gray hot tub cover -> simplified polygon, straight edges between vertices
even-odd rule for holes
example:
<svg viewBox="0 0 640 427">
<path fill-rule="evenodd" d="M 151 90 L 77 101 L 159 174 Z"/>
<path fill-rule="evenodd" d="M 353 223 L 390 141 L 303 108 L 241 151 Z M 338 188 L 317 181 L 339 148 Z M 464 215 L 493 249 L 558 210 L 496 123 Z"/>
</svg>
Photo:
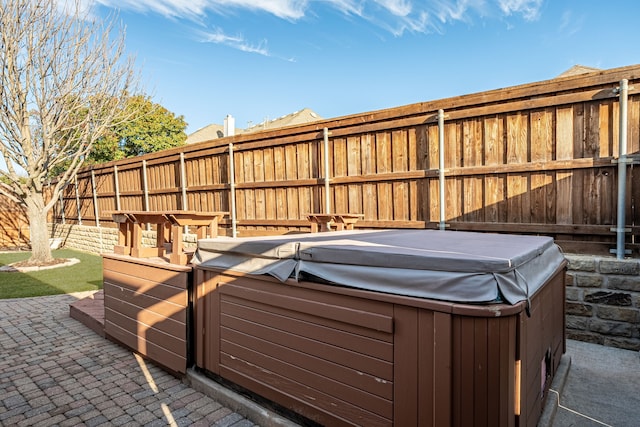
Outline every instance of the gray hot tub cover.
<svg viewBox="0 0 640 427">
<path fill-rule="evenodd" d="M 199 240 L 193 263 L 203 268 L 227 269 L 252 274 L 269 274 L 283 281 L 292 278 L 297 280 L 303 275 L 311 275 L 335 284 L 380 292 L 463 303 L 485 303 L 500 300 L 513 304 L 529 299 L 560 267 L 565 258 L 551 238 L 547 237 L 427 230 L 383 230 L 379 231 L 350 231 L 249 238 L 219 238 Z"/>
</svg>

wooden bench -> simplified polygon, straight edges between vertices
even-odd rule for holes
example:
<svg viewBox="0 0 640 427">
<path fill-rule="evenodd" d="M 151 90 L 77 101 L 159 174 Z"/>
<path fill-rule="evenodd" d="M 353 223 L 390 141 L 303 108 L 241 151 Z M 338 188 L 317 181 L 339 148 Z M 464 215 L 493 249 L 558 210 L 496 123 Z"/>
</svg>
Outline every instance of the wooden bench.
<svg viewBox="0 0 640 427">
<path fill-rule="evenodd" d="M 311 232 L 314 233 L 331 231 L 333 226 L 336 231 L 347 230 L 353 230 L 355 223 L 359 220 L 364 218 L 364 214 L 357 214 L 339 213 L 331 214 L 314 213 L 306 215 L 311 224 Z"/>
<path fill-rule="evenodd" d="M 173 211 L 110 211 L 112 218 L 118 225 L 119 230 L 118 239 L 118 244 L 114 246 L 114 254 L 129 255 L 137 258 L 164 257 L 169 246 L 170 250 L 170 263 L 182 265 L 186 265 L 190 260 L 190 254 L 184 252 L 183 232 L 184 226 L 195 226 L 197 235 L 199 239 L 207 237 L 217 237 L 219 221 L 228 213 L 224 212 Z M 145 247 L 142 243 L 142 224 L 150 224 L 155 225 L 157 238 L 155 247 Z"/>
</svg>

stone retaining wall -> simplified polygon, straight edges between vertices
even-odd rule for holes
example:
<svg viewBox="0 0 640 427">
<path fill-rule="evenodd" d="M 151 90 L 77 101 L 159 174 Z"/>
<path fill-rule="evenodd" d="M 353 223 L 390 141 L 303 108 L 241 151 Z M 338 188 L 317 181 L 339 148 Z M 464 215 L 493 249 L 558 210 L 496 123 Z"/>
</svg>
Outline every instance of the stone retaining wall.
<svg viewBox="0 0 640 427">
<path fill-rule="evenodd" d="M 618 260 L 614 258 L 582 255 L 566 255 L 569 262 L 566 285 L 566 314 L 567 334 L 569 338 L 610 346 L 640 351 L 640 260 L 634 259 Z"/>
<path fill-rule="evenodd" d="M 97 254 L 106 253 L 112 253 L 114 245 L 116 245 L 118 240 L 118 230 L 115 228 L 62 224 L 49 224 L 50 237 L 53 239 L 60 239 L 63 245 L 67 247 Z M 155 246 L 156 242 L 156 235 L 155 231 L 143 231 L 143 237 L 142 241 L 144 246 Z M 197 238 L 195 234 L 184 234 L 184 239 L 185 248 L 193 248 L 196 246 Z"/>
<path fill-rule="evenodd" d="M 566 286 L 567 297 L 566 310 L 567 336 L 573 339 L 633 350 L 640 350 L 640 259 L 616 260 L 615 258 L 566 254 L 569 261 Z M 51 227 L 51 237 L 61 239 L 63 244 L 67 247 L 95 253 L 111 253 L 117 241 L 117 229 L 88 226 L 57 224 Z M 144 231 L 143 236 L 143 244 L 150 246 L 155 245 L 155 232 Z M 185 234 L 185 246 L 193 248 L 196 244 L 196 236 L 192 234 Z"/>
</svg>

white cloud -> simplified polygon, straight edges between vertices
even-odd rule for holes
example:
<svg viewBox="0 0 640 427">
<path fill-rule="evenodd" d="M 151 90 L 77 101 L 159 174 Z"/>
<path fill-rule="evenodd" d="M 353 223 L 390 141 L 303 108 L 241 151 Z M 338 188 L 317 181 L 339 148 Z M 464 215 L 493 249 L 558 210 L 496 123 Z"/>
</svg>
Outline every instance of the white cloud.
<svg viewBox="0 0 640 427">
<path fill-rule="evenodd" d="M 576 16 L 570 11 L 565 11 L 562 15 L 561 23 L 559 28 L 559 32 L 567 36 L 571 36 L 579 32 L 583 26 L 584 20 L 584 16 Z"/>
<path fill-rule="evenodd" d="M 307 0 L 94 0 L 95 2 L 105 6 L 122 9 L 127 9 L 140 12 L 151 11 L 172 18 L 183 18 L 192 19 L 203 16 L 209 11 L 221 14 L 237 9 L 263 11 L 284 19 L 296 20 L 302 17 L 307 6 Z"/>
<path fill-rule="evenodd" d="M 476 12 L 482 9 L 485 5 L 485 1 L 481 0 L 462 0 L 454 1 L 440 0 L 433 3 L 433 12 L 439 19 L 443 23 L 454 21 L 461 21 L 465 22 L 470 20 L 471 10 L 476 11 Z"/>
<path fill-rule="evenodd" d="M 405 0 L 375 0 L 376 4 L 377 3 L 392 14 L 396 16 L 406 17 L 411 13 L 412 7 L 411 3 Z"/>
<path fill-rule="evenodd" d="M 214 31 L 208 32 L 202 32 L 202 41 L 205 42 L 225 45 L 249 53 L 253 53 L 265 56 L 271 56 L 267 48 L 267 42 L 263 41 L 257 44 L 252 44 L 246 41 L 242 35 L 231 36 L 226 34 L 220 29 L 215 29 Z"/>
<path fill-rule="evenodd" d="M 383 7 L 389 13 L 385 15 L 380 13 L 368 15 L 363 13 L 363 17 L 386 29 L 396 36 L 400 36 L 406 31 L 418 33 L 442 32 L 442 25 L 457 21 L 470 22 L 475 13 L 482 12 L 485 7 L 486 0 L 433 0 L 422 3 L 414 0 L 374 0 L 378 5 Z"/>
<path fill-rule="evenodd" d="M 362 16 L 364 12 L 364 1 L 352 0 L 329 0 L 328 2 L 336 9 L 340 11 L 345 14 L 350 15 Z"/>
<path fill-rule="evenodd" d="M 213 15 L 229 15 L 243 10 L 270 14 L 282 19 L 295 22 L 309 15 L 313 15 L 313 8 L 321 3 L 333 8 L 344 15 L 355 16 L 387 31 L 396 36 L 401 36 L 406 32 L 419 33 L 442 32 L 443 26 L 456 22 L 473 22 L 474 18 L 482 17 L 488 9 L 506 16 L 519 15 L 524 19 L 531 21 L 539 18 L 543 0 L 81 0 L 85 3 L 144 13 L 156 13 L 171 19 L 187 19 L 206 27 Z M 226 45 L 247 52 L 270 56 L 265 40 L 254 44 L 238 36 L 227 36 L 222 29 L 217 28 L 207 33 L 208 41 Z"/>
<path fill-rule="evenodd" d="M 427 19 L 437 18 L 442 22 L 468 20 L 472 11 L 478 12 L 486 7 L 488 3 L 496 3 L 504 15 L 520 14 L 525 20 L 536 20 L 539 16 L 543 0 L 375 0 L 323 0 L 322 2 L 331 6 L 345 14 L 355 15 L 373 21 L 382 22 L 399 18 L 407 20 L 407 27 L 417 29 L 430 27 L 419 24 Z M 170 18 L 199 19 L 205 17 L 209 11 L 218 14 L 227 14 L 237 10 L 248 10 L 265 12 L 281 18 L 294 21 L 304 17 L 307 13 L 320 0 L 81 0 L 85 4 L 98 4 L 112 8 L 125 9 L 141 12 L 154 12 Z"/>
<path fill-rule="evenodd" d="M 510 15 L 513 13 L 521 14 L 525 20 L 532 21 L 537 20 L 540 15 L 540 11 L 543 0 L 499 0 L 499 7 L 506 15 Z"/>
</svg>

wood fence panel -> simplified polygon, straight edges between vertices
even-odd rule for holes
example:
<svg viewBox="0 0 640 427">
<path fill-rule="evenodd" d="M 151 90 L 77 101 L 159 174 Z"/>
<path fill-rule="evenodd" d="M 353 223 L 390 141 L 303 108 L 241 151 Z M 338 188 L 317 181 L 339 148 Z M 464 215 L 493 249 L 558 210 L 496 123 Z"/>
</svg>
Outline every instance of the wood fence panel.
<svg viewBox="0 0 640 427">
<path fill-rule="evenodd" d="M 347 143 L 346 138 L 333 138 L 333 170 L 332 177 L 344 177 L 348 176 L 348 170 Z M 333 203 L 332 212 L 348 212 L 348 199 L 349 195 L 348 190 L 348 186 L 344 184 L 339 184 L 334 186 L 333 191 Z"/>
<path fill-rule="evenodd" d="M 440 151 L 439 144 L 439 130 L 437 125 L 430 125 L 427 130 L 427 142 L 428 146 L 426 166 L 426 170 L 433 170 L 437 171 L 440 167 L 439 162 L 439 155 Z M 426 214 L 426 221 L 431 221 L 436 222 L 440 221 L 439 206 L 438 202 L 440 197 L 439 183 L 437 179 L 428 179 L 429 195 L 428 199 L 432 201 L 429 205 Z"/>
<path fill-rule="evenodd" d="M 459 168 L 463 166 L 462 161 L 461 145 L 462 139 L 460 133 L 461 124 L 457 122 L 445 124 L 444 150 L 445 154 L 444 164 L 445 168 Z M 446 221 L 450 221 L 463 216 L 463 205 L 464 201 L 463 186 L 463 177 L 457 176 L 456 177 L 447 179 L 445 187 L 446 213 Z"/>
<path fill-rule="evenodd" d="M 409 150 L 408 132 L 405 130 L 393 130 L 391 137 L 391 167 L 393 172 L 407 172 L 409 169 L 408 165 L 409 163 Z M 409 221 L 409 190 L 407 180 L 402 180 L 392 184 L 393 203 L 391 204 L 393 209 L 392 215 L 393 221 Z"/>
<path fill-rule="evenodd" d="M 368 133 L 362 135 L 360 143 L 361 147 L 362 169 L 362 174 L 366 176 L 369 175 L 373 175 L 377 173 L 376 166 L 376 150 L 375 135 Z M 377 187 L 376 183 L 366 182 L 363 185 L 363 212 L 365 219 L 369 219 L 373 220 L 378 218 L 378 207 L 377 202 L 378 198 Z"/>
<path fill-rule="evenodd" d="M 484 119 L 484 164 L 488 166 L 499 166 L 504 164 L 504 120 L 499 116 L 491 116 Z M 489 222 L 506 222 L 505 189 L 506 182 L 504 175 L 487 175 L 485 178 L 485 195 L 484 202 L 485 210 L 484 221 Z"/>
<path fill-rule="evenodd" d="M 286 180 L 285 171 L 286 171 L 285 152 L 284 147 L 278 146 L 274 148 L 274 159 L 275 181 L 282 181 Z M 287 189 L 283 187 L 276 187 L 276 219 L 281 220 L 287 220 Z"/>
<path fill-rule="evenodd" d="M 391 145 L 391 137 L 390 132 L 378 132 L 376 135 L 376 169 L 378 174 L 383 174 L 392 172 L 392 163 L 391 158 L 392 154 Z M 393 191 L 392 184 L 387 181 L 379 181 L 377 185 L 377 209 L 378 215 L 376 219 L 383 221 L 393 221 Z"/>
<path fill-rule="evenodd" d="M 628 153 L 638 153 L 640 150 L 640 100 L 637 98 L 630 98 L 628 106 L 628 120 L 629 124 L 628 128 L 627 137 Z"/>
<path fill-rule="evenodd" d="M 297 146 L 293 144 L 285 145 L 285 169 L 286 173 L 285 177 L 287 181 L 294 181 L 298 179 L 297 156 Z M 289 219 L 300 218 L 299 205 L 299 195 L 297 187 L 287 187 L 286 194 L 287 194 L 286 205 L 286 218 Z"/>
<path fill-rule="evenodd" d="M 347 138 L 347 143 L 346 147 L 347 151 L 347 176 L 358 176 L 362 175 L 362 161 L 361 156 L 362 152 L 361 147 L 361 138 L 352 136 Z M 347 188 L 348 194 L 347 204 L 348 204 L 346 212 L 363 214 L 363 184 L 349 184 Z"/>
<path fill-rule="evenodd" d="M 264 150 L 257 150 L 254 152 L 253 163 L 253 182 L 265 182 L 265 175 Z M 266 193 L 264 188 L 257 188 L 254 195 L 255 203 L 255 218 L 267 219 L 266 210 Z"/>
<path fill-rule="evenodd" d="M 422 159 L 424 156 L 424 151 L 420 152 L 419 150 L 424 149 L 424 145 L 421 145 L 420 135 L 424 130 L 423 126 L 419 126 L 408 130 L 407 153 L 408 157 L 407 161 L 408 171 L 418 171 L 423 170 L 421 157 Z M 421 198 L 419 193 L 424 190 L 419 185 L 418 180 L 414 179 L 408 181 L 408 192 L 409 190 L 408 201 L 409 205 L 408 210 L 408 220 L 413 221 L 419 221 L 421 218 Z"/>
<path fill-rule="evenodd" d="M 0 195 L 0 216 L 2 219 L 0 222 L 0 248 L 10 248 L 10 249 L 26 247 L 29 242 L 29 225 L 27 215 L 24 208 L 16 204 L 3 195 Z"/>
<path fill-rule="evenodd" d="M 620 78 L 629 78 L 631 90 L 628 111 L 628 152 L 636 157 L 640 148 L 640 77 L 640 65 L 532 84 L 321 121 L 299 126 L 240 135 L 94 167 L 99 211 L 114 209 L 118 192 L 121 210 L 163 210 L 183 208 L 183 188 L 186 192 L 188 209 L 230 211 L 228 143 L 234 142 L 237 220 L 243 234 L 305 230 L 306 214 L 325 211 L 323 128 L 329 129 L 329 168 L 331 211 L 365 214 L 358 227 L 434 228 L 439 220 L 439 134 L 436 111 L 445 110 L 444 147 L 446 218 L 452 229 L 546 233 L 565 241 L 596 241 L 604 245 L 615 241 L 615 234 L 609 231 L 616 219 L 619 104 L 616 90 Z M 73 184 L 64 190 L 64 216 L 71 221 L 78 218 L 78 204 L 83 221 L 95 221 L 90 168 L 78 174 L 78 199 Z M 637 237 L 640 215 L 635 205 L 640 190 L 629 165 L 626 218 Z M 182 183 L 180 153 L 184 153 L 186 182 Z M 142 160 L 146 160 L 148 186 L 144 189 Z M 114 185 L 114 165 L 118 166 L 118 190 Z M 149 207 L 144 204 L 145 191 L 149 198 Z"/>
</svg>

